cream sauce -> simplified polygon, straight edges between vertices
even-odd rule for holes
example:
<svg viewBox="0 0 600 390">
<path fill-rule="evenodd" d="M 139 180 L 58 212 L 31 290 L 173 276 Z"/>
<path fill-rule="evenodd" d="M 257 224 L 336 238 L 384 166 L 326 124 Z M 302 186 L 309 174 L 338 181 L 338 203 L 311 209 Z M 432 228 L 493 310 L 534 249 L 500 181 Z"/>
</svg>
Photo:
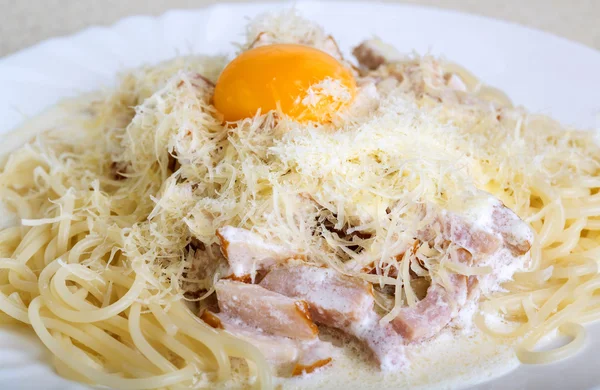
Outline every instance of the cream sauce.
<svg viewBox="0 0 600 390">
<path fill-rule="evenodd" d="M 500 376 L 517 367 L 519 363 L 510 345 L 501 345 L 476 330 L 467 335 L 455 331 L 445 330 L 437 337 L 431 340 L 405 347 L 409 366 L 397 372 L 382 373 L 373 362 L 369 355 L 358 342 L 344 340 L 342 351 L 332 364 L 311 374 L 293 378 L 276 378 L 275 381 L 285 389 L 336 389 L 341 388 L 350 389 L 359 387 L 363 389 L 402 389 L 409 388 L 430 389 L 466 387 Z"/>
</svg>

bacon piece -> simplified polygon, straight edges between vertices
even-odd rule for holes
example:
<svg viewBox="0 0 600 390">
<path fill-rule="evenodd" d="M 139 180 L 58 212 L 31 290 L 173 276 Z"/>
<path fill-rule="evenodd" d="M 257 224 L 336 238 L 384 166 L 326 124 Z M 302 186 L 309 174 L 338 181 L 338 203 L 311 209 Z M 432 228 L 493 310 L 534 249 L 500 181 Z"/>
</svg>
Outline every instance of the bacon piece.
<svg viewBox="0 0 600 390">
<path fill-rule="evenodd" d="M 247 284 L 235 281 L 221 280 L 215 284 L 219 307 L 222 313 L 233 318 L 237 318 L 250 326 L 258 328 L 267 333 L 275 335 L 301 339 L 314 339 L 318 333 L 318 329 L 310 317 L 307 302 L 300 300 L 296 300 L 275 292 L 266 289 L 258 285 Z"/>
<path fill-rule="evenodd" d="M 362 42 L 361 44 L 353 49 L 352 53 L 356 58 L 360 66 L 370 70 L 374 70 L 378 68 L 382 65 L 391 61 L 397 60 L 401 58 L 400 53 L 393 47 L 385 43 L 378 39 L 371 39 Z"/>
<path fill-rule="evenodd" d="M 301 353 L 298 342 L 290 338 L 273 336 L 264 334 L 257 330 L 235 324 L 235 320 L 220 314 L 215 314 L 219 319 L 223 329 L 234 336 L 247 342 L 255 346 L 264 356 L 267 361 L 274 367 L 276 371 L 281 373 L 289 369 L 289 365 L 294 365 L 299 359 Z"/>
<path fill-rule="evenodd" d="M 301 258 L 301 257 L 282 246 L 266 242 L 261 236 L 245 229 L 226 226 L 218 229 L 216 233 L 221 243 L 221 251 L 228 261 L 234 275 L 239 278 L 249 275 L 254 275 L 256 271 L 268 269 L 277 264 L 282 263 L 292 258 Z"/>
<path fill-rule="evenodd" d="M 369 41 L 365 41 L 358 46 L 353 49 L 352 54 L 356 57 L 358 62 L 360 66 L 364 67 L 370 70 L 374 70 L 386 62 L 385 58 L 380 52 L 373 48 L 369 45 Z"/>
<path fill-rule="evenodd" d="M 406 363 L 406 359 L 404 351 L 404 340 L 394 329 L 391 324 L 382 325 L 379 323 L 380 317 L 373 309 L 361 321 L 353 324 L 349 327 L 343 330 L 347 333 L 352 335 L 366 344 L 372 352 L 373 356 L 383 371 L 391 371 L 401 369 Z"/>
<path fill-rule="evenodd" d="M 307 265 L 294 266 L 277 268 L 269 272 L 260 283 L 264 287 L 288 296 L 306 300 L 309 305 L 311 314 L 316 323 L 336 328 L 356 337 L 368 346 L 383 370 L 392 370 L 400 368 L 405 363 L 403 341 L 390 325 L 382 326 L 378 323 L 379 319 L 373 308 L 374 302 L 371 285 L 363 280 L 346 276 L 330 269 Z"/>
<path fill-rule="evenodd" d="M 507 247 L 514 256 L 520 256 L 525 254 L 530 250 L 533 239 L 533 235 L 528 225 L 523 221 L 511 210 L 498 201 L 493 207 L 492 218 L 494 229 L 499 232 L 502 237 L 505 247 Z"/>
<path fill-rule="evenodd" d="M 232 335 L 253 345 L 264 355 L 268 363 L 273 366 L 277 374 L 282 376 L 299 375 L 305 372 L 310 372 L 331 362 L 334 350 L 332 345 L 317 338 L 310 340 L 299 340 L 286 337 L 265 334 L 256 329 L 241 324 L 236 320 L 225 314 L 206 311 L 200 317 L 210 326 L 224 330 Z"/>
<path fill-rule="evenodd" d="M 371 311 L 374 303 L 371 285 L 363 280 L 342 275 L 331 269 L 308 265 L 299 265 L 295 266 L 276 268 L 270 271 L 259 284 L 265 288 L 287 296 L 306 300 L 309 304 L 312 318 L 318 323 L 337 328 L 342 328 L 362 319 Z"/>
<path fill-rule="evenodd" d="M 525 254 L 529 250 L 533 236 L 530 229 L 516 214 L 506 207 L 497 199 L 483 191 L 477 196 L 466 200 L 462 211 L 434 210 L 432 222 L 416 234 L 418 238 L 448 249 L 450 245 L 456 246 L 451 254 L 452 261 L 470 266 L 481 262 L 490 266 L 495 271 L 484 278 L 495 278 L 499 271 L 514 262 L 516 258 Z M 467 299 L 475 299 L 479 292 L 479 278 L 453 274 L 449 278 L 449 285 L 442 285 L 435 279 L 427 291 L 427 295 L 413 307 L 402 308 L 399 314 L 392 322 L 394 329 L 409 341 L 426 339 L 436 334 L 452 320 L 466 303 Z M 428 211 L 424 208 L 423 217 L 428 219 Z"/>
<path fill-rule="evenodd" d="M 442 210 L 435 216 L 434 221 L 416 234 L 420 240 L 432 242 L 439 235 L 442 240 L 452 243 L 468 251 L 476 262 L 494 253 L 502 247 L 508 248 L 513 256 L 520 256 L 525 254 L 529 251 L 533 238 L 531 230 L 527 224 L 523 221 L 511 210 L 505 206 L 496 198 L 486 193 L 481 192 L 479 196 L 469 200 L 464 212 Z"/>
<path fill-rule="evenodd" d="M 492 233 L 476 227 L 461 215 L 450 212 L 444 211 L 439 222 L 442 236 L 447 240 L 477 256 L 486 256 L 495 252 L 501 246 L 501 240 Z"/>
<path fill-rule="evenodd" d="M 391 323 L 394 328 L 402 337 L 408 341 L 412 341 L 426 339 L 435 335 L 443 328 L 458 314 L 458 310 L 466 303 L 468 289 L 466 276 L 460 275 L 450 275 L 452 286 L 444 287 L 439 284 L 435 283 L 430 286 L 424 299 L 416 303 L 414 307 L 410 307 L 402 308 L 399 314 Z"/>
</svg>

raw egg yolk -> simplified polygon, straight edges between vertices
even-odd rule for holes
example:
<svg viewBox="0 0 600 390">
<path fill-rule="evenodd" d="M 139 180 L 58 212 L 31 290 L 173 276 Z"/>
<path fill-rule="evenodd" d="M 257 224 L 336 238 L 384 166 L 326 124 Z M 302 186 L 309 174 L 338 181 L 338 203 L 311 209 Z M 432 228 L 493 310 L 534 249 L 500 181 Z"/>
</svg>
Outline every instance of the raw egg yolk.
<svg viewBox="0 0 600 390">
<path fill-rule="evenodd" d="M 254 116 L 259 109 L 263 114 L 271 110 L 277 110 L 300 122 L 310 121 L 327 122 L 341 108 L 351 102 L 356 92 L 356 83 L 350 70 L 329 54 L 311 47 L 295 44 L 274 44 L 255 48 L 245 51 L 228 64 L 218 79 L 214 92 L 213 101 L 215 107 L 223 116 L 226 121 L 235 121 Z"/>
</svg>

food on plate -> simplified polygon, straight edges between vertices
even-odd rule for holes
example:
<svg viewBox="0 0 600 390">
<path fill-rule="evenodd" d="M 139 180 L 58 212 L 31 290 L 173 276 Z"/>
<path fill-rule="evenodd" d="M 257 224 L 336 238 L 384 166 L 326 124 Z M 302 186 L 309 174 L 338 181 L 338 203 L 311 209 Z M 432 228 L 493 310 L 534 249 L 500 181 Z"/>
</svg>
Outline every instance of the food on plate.
<svg viewBox="0 0 600 390">
<path fill-rule="evenodd" d="M 0 174 L 0 194 L 7 216 L 0 234 L 0 322 L 27 324 L 53 355 L 56 370 L 61 376 L 93 385 L 135 389 L 179 387 L 222 388 L 315 387 L 313 380 L 360 380 L 405 385 L 428 377 L 418 365 L 445 364 L 478 343 L 492 350 L 504 342 L 525 363 L 551 362 L 575 352 L 582 344 L 585 323 L 600 315 L 594 293 L 600 285 L 596 257 L 600 249 L 599 148 L 592 133 L 565 128 L 548 118 L 514 107 L 505 93 L 485 85 L 460 66 L 429 56 L 405 55 L 375 38 L 356 44 L 352 58 L 344 57 L 332 35 L 292 12 L 260 17 L 248 26 L 246 42 L 229 62 L 223 57 L 184 57 L 128 72 L 113 91 L 65 103 L 45 129 L 5 159 Z M 541 339 L 558 331 L 572 337 L 564 346 L 543 352 L 535 349 Z M 461 347 L 444 349 L 446 355 L 425 354 L 445 344 Z"/>
</svg>

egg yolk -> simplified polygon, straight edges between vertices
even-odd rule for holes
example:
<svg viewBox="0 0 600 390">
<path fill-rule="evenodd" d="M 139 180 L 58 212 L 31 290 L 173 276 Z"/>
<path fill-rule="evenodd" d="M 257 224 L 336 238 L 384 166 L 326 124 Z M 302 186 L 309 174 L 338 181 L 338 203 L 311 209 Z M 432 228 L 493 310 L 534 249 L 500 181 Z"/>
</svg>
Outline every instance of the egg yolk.
<svg viewBox="0 0 600 390">
<path fill-rule="evenodd" d="M 216 108 L 224 117 L 225 121 L 234 121 L 253 116 L 260 110 L 263 114 L 271 110 L 277 110 L 300 122 L 311 121 L 328 122 L 336 112 L 352 100 L 356 92 L 356 84 L 351 71 L 329 54 L 311 47 L 295 44 L 274 44 L 247 50 L 230 62 L 219 77 L 214 91 L 213 102 Z"/>
</svg>

